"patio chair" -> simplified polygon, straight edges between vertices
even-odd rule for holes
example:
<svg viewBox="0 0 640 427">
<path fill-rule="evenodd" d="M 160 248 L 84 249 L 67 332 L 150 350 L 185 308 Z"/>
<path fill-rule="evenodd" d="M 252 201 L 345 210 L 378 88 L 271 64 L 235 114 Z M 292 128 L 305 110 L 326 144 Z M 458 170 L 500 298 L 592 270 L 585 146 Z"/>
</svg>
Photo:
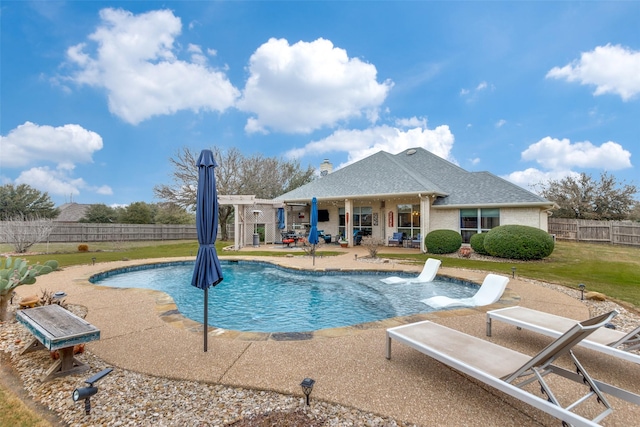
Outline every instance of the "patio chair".
<svg viewBox="0 0 640 427">
<path fill-rule="evenodd" d="M 353 242 L 354 246 L 361 245 L 363 237 L 363 232 L 359 230 L 354 230 L 354 235 Z"/>
<path fill-rule="evenodd" d="M 418 277 L 414 278 L 404 278 L 396 276 L 392 276 L 381 280 L 383 282 L 387 284 L 414 283 L 425 283 L 433 281 L 436 275 L 441 264 L 441 261 L 436 259 L 428 258 L 424 266 L 422 271 Z"/>
<path fill-rule="evenodd" d="M 488 274 L 485 278 L 480 288 L 475 295 L 469 298 L 464 298 L 456 299 L 440 295 L 421 300 L 424 303 L 436 309 L 447 308 L 457 306 L 463 306 L 470 307 L 490 305 L 498 301 L 504 292 L 509 281 L 509 277 L 493 274 Z"/>
<path fill-rule="evenodd" d="M 519 306 L 515 306 L 487 312 L 487 325 L 486 332 L 487 336 L 491 336 L 491 320 L 497 320 L 522 328 L 556 338 L 576 324 L 579 321 Z M 633 330 L 627 333 L 605 327 L 598 330 L 586 339 L 578 344 L 581 346 L 632 362 L 640 364 L 640 354 L 632 351 L 640 349 L 640 325 Z"/>
<path fill-rule="evenodd" d="M 393 233 L 393 236 L 388 239 L 388 245 L 391 246 L 391 245 L 402 246 L 403 238 L 403 233 L 399 232 Z"/>
<path fill-rule="evenodd" d="M 421 244 L 421 235 L 418 233 L 415 237 L 411 239 L 410 246 L 412 248 L 420 248 Z"/>
<path fill-rule="evenodd" d="M 420 322 L 387 329 L 386 358 L 391 359 L 391 344 L 392 338 L 450 367 L 547 413 L 561 420 L 563 425 L 586 426 L 595 426 L 613 410 L 603 392 L 635 404 L 640 404 L 640 396 L 623 389 L 593 379 L 571 351 L 573 347 L 617 315 L 616 310 L 587 320 L 575 325 L 533 357 L 429 321 Z M 574 403 L 563 406 L 551 389 L 561 384 L 562 378 L 576 382 L 589 390 Z M 605 408 L 591 420 L 575 412 L 578 406 L 590 399 L 596 401 L 588 408 L 592 417 L 596 411 L 598 403 Z M 567 354 L 572 360 L 575 370 L 568 370 L 555 365 L 555 360 Z M 553 377 L 553 381 L 547 382 L 544 378 L 549 374 L 555 374 L 561 378 Z M 563 389 L 562 400 L 567 400 Z M 537 394 L 540 389 L 541 397 Z"/>
</svg>

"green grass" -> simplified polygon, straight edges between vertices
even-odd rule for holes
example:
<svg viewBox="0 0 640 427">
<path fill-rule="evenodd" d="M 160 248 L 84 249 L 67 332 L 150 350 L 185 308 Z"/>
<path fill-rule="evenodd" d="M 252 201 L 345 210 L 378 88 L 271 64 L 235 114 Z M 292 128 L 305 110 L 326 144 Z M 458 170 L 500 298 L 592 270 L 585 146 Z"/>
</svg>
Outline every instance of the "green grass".
<svg viewBox="0 0 640 427">
<path fill-rule="evenodd" d="M 40 416 L 26 405 L 14 394 L 6 388 L 0 385 L 0 426 L 25 427 L 42 427 L 51 426 L 51 424 Z"/>
</svg>

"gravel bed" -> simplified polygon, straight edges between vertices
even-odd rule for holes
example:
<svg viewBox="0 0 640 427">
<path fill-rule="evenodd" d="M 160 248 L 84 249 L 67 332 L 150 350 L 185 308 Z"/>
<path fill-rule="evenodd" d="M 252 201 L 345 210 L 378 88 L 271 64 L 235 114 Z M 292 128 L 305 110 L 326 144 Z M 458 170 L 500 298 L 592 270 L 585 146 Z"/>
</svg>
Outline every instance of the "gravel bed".
<svg viewBox="0 0 640 427">
<path fill-rule="evenodd" d="M 92 367 L 86 374 L 71 375 L 42 383 L 40 379 L 52 362 L 48 352 L 40 351 L 19 355 L 20 351 L 32 337 L 21 324 L 14 320 L 0 323 L 0 350 L 9 355 L 11 363 L 21 380 L 28 395 L 55 413 L 67 425 L 75 427 L 104 426 L 225 426 L 234 424 L 238 426 L 269 425 L 306 426 L 316 425 L 340 427 L 345 426 L 415 427 L 415 424 L 409 424 L 352 408 L 320 401 L 312 398 L 310 406 L 306 406 L 302 396 L 285 395 L 269 391 L 251 390 L 220 385 L 155 377 L 117 368 L 94 385 L 100 390 L 91 400 L 91 415 L 84 414 L 84 402 L 72 402 L 72 393 L 75 388 L 86 386 L 82 381 L 109 366 L 88 351 L 75 356 Z M 82 307 L 72 306 L 68 309 L 82 316 Z M 9 309 L 15 311 L 15 305 Z"/>
<path fill-rule="evenodd" d="M 91 399 L 91 415 L 84 415 L 84 402 L 73 402 L 71 395 L 75 388 L 85 386 L 84 379 L 109 366 L 88 351 L 76 357 L 93 367 L 87 374 L 72 375 L 43 383 L 39 379 L 51 363 L 49 352 L 41 351 L 18 355 L 31 336 L 22 325 L 14 320 L 0 323 L 0 350 L 9 355 L 11 362 L 29 395 L 55 413 L 66 425 L 79 427 L 100 425 L 107 426 L 226 426 L 234 424 L 241 427 L 264 425 L 310 426 L 362 426 L 407 427 L 415 425 L 351 408 L 311 399 L 311 406 L 306 406 L 301 396 L 285 395 L 268 391 L 250 390 L 220 385 L 155 377 L 121 369 L 116 369 L 95 385 L 99 388 L 98 394 Z M 613 321 L 618 330 L 629 331 L 640 323 L 640 317 L 636 311 L 629 310 L 611 301 L 598 301 L 584 300 L 591 314 L 595 315 L 615 309 L 621 313 Z M 580 300 L 580 292 L 574 289 L 532 280 L 527 280 L 539 286 L 550 287 Z M 71 305 L 70 310 L 82 316 L 83 307 Z M 15 310 L 15 304 L 9 310 Z"/>
</svg>

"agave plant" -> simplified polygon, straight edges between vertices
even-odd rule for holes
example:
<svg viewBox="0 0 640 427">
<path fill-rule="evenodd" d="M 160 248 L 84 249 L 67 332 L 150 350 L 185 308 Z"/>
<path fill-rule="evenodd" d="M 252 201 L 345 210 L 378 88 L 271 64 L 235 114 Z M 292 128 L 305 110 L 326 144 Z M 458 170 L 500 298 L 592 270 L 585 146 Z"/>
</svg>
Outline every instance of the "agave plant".
<svg viewBox="0 0 640 427">
<path fill-rule="evenodd" d="M 14 289 L 22 285 L 31 285 L 35 283 L 37 276 L 50 273 L 58 268 L 58 262 L 53 260 L 48 261 L 43 264 L 29 265 L 25 259 L 19 258 L 15 260 L 8 256 L 5 260 L 0 259 L 0 320 L 6 321 L 8 304 Z"/>
</svg>

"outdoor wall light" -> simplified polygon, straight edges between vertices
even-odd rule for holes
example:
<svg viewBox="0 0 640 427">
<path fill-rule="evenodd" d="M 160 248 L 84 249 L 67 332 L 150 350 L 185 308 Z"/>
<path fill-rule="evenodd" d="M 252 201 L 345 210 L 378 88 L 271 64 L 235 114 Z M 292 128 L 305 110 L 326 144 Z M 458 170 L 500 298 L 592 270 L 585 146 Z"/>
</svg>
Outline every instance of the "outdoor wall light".
<svg viewBox="0 0 640 427">
<path fill-rule="evenodd" d="M 515 278 L 516 268 L 515 266 L 511 268 L 512 272 L 512 278 Z"/>
<path fill-rule="evenodd" d="M 586 287 L 585 285 L 581 283 L 581 284 L 578 285 L 579 288 L 581 292 L 581 300 L 584 300 L 584 291 Z"/>
<path fill-rule="evenodd" d="M 305 378 L 301 383 L 300 385 L 304 394 L 306 398 L 306 405 L 310 405 L 310 395 L 312 391 L 313 387 L 316 381 L 310 378 Z"/>
<path fill-rule="evenodd" d="M 86 380 L 85 383 L 89 384 L 89 387 L 76 388 L 73 392 L 72 397 L 75 403 L 79 400 L 85 400 L 85 414 L 89 415 L 91 410 L 90 397 L 96 394 L 98 390 L 98 388 L 94 386 L 94 383 L 100 380 L 110 373 L 114 368 L 107 368 Z"/>
</svg>

